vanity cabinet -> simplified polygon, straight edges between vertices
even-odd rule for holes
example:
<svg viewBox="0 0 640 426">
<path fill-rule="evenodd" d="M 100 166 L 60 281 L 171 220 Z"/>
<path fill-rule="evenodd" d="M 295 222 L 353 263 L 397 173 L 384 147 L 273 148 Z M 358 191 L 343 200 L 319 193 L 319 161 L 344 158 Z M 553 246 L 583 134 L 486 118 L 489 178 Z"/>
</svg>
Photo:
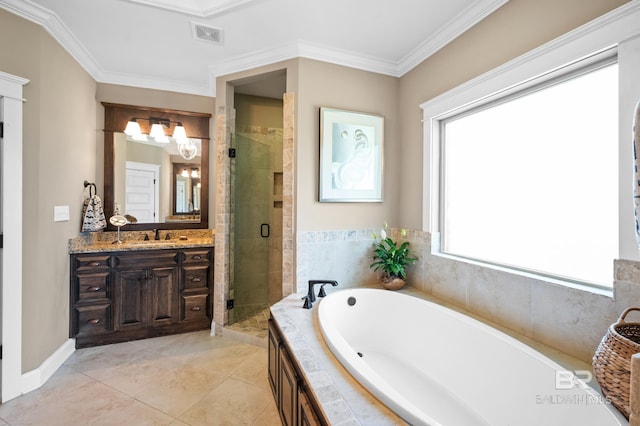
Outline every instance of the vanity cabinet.
<svg viewBox="0 0 640 426">
<path fill-rule="evenodd" d="M 180 299 L 180 303 L 181 321 L 195 321 L 210 320 L 212 313 L 209 308 L 210 293 L 212 268 L 210 260 L 213 254 L 210 250 L 194 250 L 182 253 L 183 258 L 180 270 L 180 279 L 183 284 Z"/>
<path fill-rule="evenodd" d="M 72 254 L 70 260 L 70 336 L 76 338 L 76 348 L 92 346 L 209 328 L 212 316 L 213 248 L 196 248 L 195 249 L 122 251 L 97 254 Z"/>
<path fill-rule="evenodd" d="M 276 323 L 271 318 L 269 322 L 268 345 L 268 377 L 283 426 L 306 426 L 327 425 L 328 423 L 321 414 L 317 404 L 308 390 L 306 384 L 299 368 L 282 338 Z"/>
</svg>

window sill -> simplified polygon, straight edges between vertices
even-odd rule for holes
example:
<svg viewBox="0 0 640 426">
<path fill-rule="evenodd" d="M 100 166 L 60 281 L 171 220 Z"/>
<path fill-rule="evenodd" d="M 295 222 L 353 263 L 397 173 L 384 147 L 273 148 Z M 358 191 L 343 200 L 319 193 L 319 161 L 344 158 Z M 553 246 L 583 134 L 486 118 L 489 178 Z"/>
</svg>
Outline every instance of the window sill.
<svg viewBox="0 0 640 426">
<path fill-rule="evenodd" d="M 432 248 L 431 255 L 442 258 L 494 270 L 535 280 L 541 283 L 570 288 L 602 296 L 608 297 L 614 299 L 614 291 L 613 286 L 609 288 L 604 287 L 599 287 L 594 284 L 561 279 L 531 272 L 508 267 L 463 257 L 441 252 L 440 249 Z"/>
</svg>

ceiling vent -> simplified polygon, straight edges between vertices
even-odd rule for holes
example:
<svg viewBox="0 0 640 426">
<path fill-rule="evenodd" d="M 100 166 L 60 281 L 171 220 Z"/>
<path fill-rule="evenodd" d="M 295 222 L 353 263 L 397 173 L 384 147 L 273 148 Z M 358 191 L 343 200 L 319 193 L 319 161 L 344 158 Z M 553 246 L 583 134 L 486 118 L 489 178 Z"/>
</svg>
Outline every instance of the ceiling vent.
<svg viewBox="0 0 640 426">
<path fill-rule="evenodd" d="M 210 43 L 221 45 L 223 44 L 223 30 L 221 29 L 194 22 L 191 22 L 192 30 L 192 34 L 195 39 L 206 41 Z"/>
</svg>

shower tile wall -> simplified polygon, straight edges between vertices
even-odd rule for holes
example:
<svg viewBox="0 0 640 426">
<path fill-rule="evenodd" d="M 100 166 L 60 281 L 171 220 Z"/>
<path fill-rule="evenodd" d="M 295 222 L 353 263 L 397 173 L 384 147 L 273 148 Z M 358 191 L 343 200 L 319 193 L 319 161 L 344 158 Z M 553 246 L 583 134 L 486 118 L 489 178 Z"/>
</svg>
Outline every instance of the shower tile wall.
<svg viewBox="0 0 640 426">
<path fill-rule="evenodd" d="M 222 326 L 228 322 L 228 311 L 225 306 L 229 296 L 228 278 L 231 272 L 230 267 L 231 263 L 230 256 L 230 244 L 233 239 L 230 233 L 230 227 L 232 212 L 232 207 L 230 198 L 231 178 L 231 163 L 228 157 L 228 150 L 231 145 L 231 135 L 235 125 L 235 110 L 231 107 L 221 106 L 216 109 L 215 124 L 215 132 L 216 138 L 215 151 L 216 155 L 215 160 L 215 249 L 214 290 L 214 303 L 213 314 L 215 324 Z"/>
</svg>

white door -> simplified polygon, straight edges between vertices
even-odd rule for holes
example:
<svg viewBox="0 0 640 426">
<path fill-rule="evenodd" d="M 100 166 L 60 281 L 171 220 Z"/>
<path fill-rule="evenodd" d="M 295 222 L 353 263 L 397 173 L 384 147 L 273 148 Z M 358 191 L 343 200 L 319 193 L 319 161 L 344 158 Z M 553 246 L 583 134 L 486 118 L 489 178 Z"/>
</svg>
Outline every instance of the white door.
<svg viewBox="0 0 640 426">
<path fill-rule="evenodd" d="M 176 195 L 176 213 L 184 213 L 189 212 L 188 208 L 188 204 L 186 192 L 186 181 L 178 178 L 182 176 L 177 176 L 176 183 L 176 189 L 175 187 Z"/>
<path fill-rule="evenodd" d="M 158 210 L 159 200 L 158 178 L 159 170 L 159 166 L 141 163 L 127 162 L 126 169 L 126 191 L 124 213 L 133 216 L 140 223 L 154 223 L 159 221 L 159 214 Z"/>
<path fill-rule="evenodd" d="M 2 106 L 1 119 L 4 123 L 1 159 L 2 190 L 0 194 L 2 199 L 1 214 L 3 241 L 10 249 L 0 251 L 3 265 L 0 269 L 1 281 L 0 286 L 2 307 L 0 311 L 2 318 L 1 324 L 2 332 L 1 392 L 2 403 L 21 395 L 22 391 L 22 269 L 22 234 L 23 226 L 22 217 L 23 181 L 22 177 L 23 165 L 23 142 L 22 138 L 23 116 L 23 107 L 22 90 L 28 80 L 0 72 L 0 102 Z M 4 206 L 12 206 L 5 210 Z M 4 182 L 11 183 L 5 186 Z"/>
<path fill-rule="evenodd" d="M 2 174 L 2 167 L 4 155 L 4 151 L 3 128 L 4 124 L 3 119 L 3 106 L 4 102 L 0 95 L 0 354 L 2 350 L 2 274 L 2 255 L 1 255 L 3 248 L 3 236 L 2 213 L 3 209 L 2 198 L 3 185 Z M 1 376 L 2 369 L 1 365 L 2 359 L 0 356 L 0 384 L 2 381 L 2 374 Z"/>
</svg>

